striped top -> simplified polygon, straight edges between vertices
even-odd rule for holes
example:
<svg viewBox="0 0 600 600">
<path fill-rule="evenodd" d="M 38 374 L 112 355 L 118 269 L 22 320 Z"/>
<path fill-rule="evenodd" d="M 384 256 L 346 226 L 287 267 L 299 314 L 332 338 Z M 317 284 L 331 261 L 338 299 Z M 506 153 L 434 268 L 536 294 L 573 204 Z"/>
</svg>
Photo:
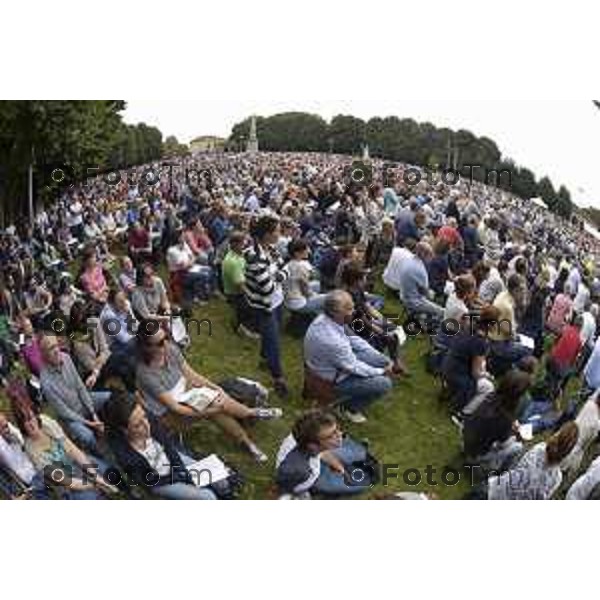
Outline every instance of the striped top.
<svg viewBox="0 0 600 600">
<path fill-rule="evenodd" d="M 244 255 L 246 261 L 245 282 L 245 294 L 248 304 L 253 308 L 270 312 L 279 306 L 283 301 L 282 283 L 288 279 L 289 275 L 287 266 L 276 248 L 265 249 L 255 242 L 253 246 L 247 249 Z"/>
</svg>

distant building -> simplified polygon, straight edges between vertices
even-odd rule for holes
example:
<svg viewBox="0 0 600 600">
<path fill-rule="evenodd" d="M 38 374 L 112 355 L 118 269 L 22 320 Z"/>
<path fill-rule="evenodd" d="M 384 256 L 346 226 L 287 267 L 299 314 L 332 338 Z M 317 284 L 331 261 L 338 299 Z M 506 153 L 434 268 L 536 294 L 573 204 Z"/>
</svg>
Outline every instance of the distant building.
<svg viewBox="0 0 600 600">
<path fill-rule="evenodd" d="M 226 141 L 226 139 L 215 136 L 200 136 L 191 141 L 189 145 L 192 154 L 211 152 L 219 152 L 224 150 Z"/>
</svg>

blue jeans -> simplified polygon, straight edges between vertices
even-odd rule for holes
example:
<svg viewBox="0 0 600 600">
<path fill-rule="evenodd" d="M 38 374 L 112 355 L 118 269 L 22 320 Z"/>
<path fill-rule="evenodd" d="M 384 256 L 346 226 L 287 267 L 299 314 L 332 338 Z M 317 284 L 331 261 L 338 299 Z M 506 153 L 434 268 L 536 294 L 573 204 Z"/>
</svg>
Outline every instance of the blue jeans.
<svg viewBox="0 0 600 600">
<path fill-rule="evenodd" d="M 365 296 L 367 301 L 375 310 L 380 311 L 384 308 L 385 298 L 382 296 L 366 293 Z"/>
<path fill-rule="evenodd" d="M 266 360 L 269 369 L 273 378 L 278 379 L 283 378 L 283 370 L 281 365 L 280 348 L 280 329 L 283 316 L 283 306 L 281 305 L 271 312 L 260 310 L 256 311 L 259 330 L 261 337 L 261 357 Z"/>
<path fill-rule="evenodd" d="M 290 308 L 290 311 L 300 314 L 317 314 L 323 312 L 325 300 L 327 296 L 326 294 L 317 294 L 307 299 L 306 304 L 302 308 L 292 311 Z"/>
<path fill-rule="evenodd" d="M 351 375 L 342 381 L 336 384 L 336 394 L 340 399 L 343 406 L 347 409 L 353 412 L 360 412 L 373 402 L 388 393 L 392 388 L 392 382 L 390 378 L 384 375 L 364 378 L 355 375 Z M 357 357 L 364 362 L 374 367 L 381 368 L 385 368 L 389 363 L 388 359 L 381 355 L 362 355 L 357 352 Z"/>
<path fill-rule="evenodd" d="M 216 496 L 211 490 L 203 488 L 199 488 L 194 485 L 181 482 L 174 483 L 152 488 L 152 494 L 160 499 L 171 500 L 217 500 Z"/>
<path fill-rule="evenodd" d="M 95 432 L 91 427 L 80 421 L 65 421 L 63 424 L 69 438 L 81 449 L 85 452 L 96 455 L 100 454 L 98 446 Z M 110 398 L 111 393 L 106 391 L 92 391 L 90 393 L 94 406 L 96 412 L 98 412 Z"/>
<path fill-rule="evenodd" d="M 494 341 L 490 344 L 490 355 L 489 364 L 490 372 L 496 376 L 500 376 L 504 374 L 523 359 L 533 354 L 532 350 L 512 340 Z"/>
<path fill-rule="evenodd" d="M 365 488 L 360 486 L 351 486 L 347 485 L 345 475 L 334 471 L 325 463 L 321 462 L 321 472 L 319 477 L 313 488 L 315 492 L 328 496 L 354 495 L 363 492 Z M 340 448 L 332 452 L 340 461 L 346 467 L 350 467 L 353 463 L 366 460 L 367 454 L 367 450 L 363 445 L 349 438 L 345 438 Z"/>
<path fill-rule="evenodd" d="M 183 281 L 184 294 L 187 301 L 191 301 L 195 297 L 199 297 L 205 300 L 210 297 L 214 288 L 213 275 L 212 267 L 202 267 L 201 272 L 187 272 L 184 274 Z"/>
</svg>

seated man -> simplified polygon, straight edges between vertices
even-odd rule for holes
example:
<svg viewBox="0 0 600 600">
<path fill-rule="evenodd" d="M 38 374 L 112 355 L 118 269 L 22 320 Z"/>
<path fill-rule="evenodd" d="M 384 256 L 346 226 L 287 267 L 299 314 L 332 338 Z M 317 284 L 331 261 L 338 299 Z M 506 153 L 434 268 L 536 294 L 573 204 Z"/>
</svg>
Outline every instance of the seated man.
<svg viewBox="0 0 600 600">
<path fill-rule="evenodd" d="M 54 336 L 44 336 L 41 340 L 41 347 L 44 363 L 40 377 L 41 390 L 44 397 L 54 410 L 67 431 L 69 436 L 74 442 L 85 450 L 95 455 L 99 454 L 98 441 L 104 432 L 104 424 L 98 417 L 98 412 L 110 396 L 110 392 L 91 392 L 86 388 L 69 355 L 62 352 L 58 339 Z"/>
<path fill-rule="evenodd" d="M 400 292 L 400 268 L 405 260 L 414 257 L 412 250 L 414 250 L 416 243 L 414 239 L 407 239 L 405 243 L 404 247 L 396 246 L 393 250 L 391 254 L 387 265 L 382 276 L 384 284 L 390 289 L 396 292 Z"/>
<path fill-rule="evenodd" d="M 346 292 L 337 290 L 328 295 L 324 304 L 324 314 L 318 316 L 308 329 L 304 343 L 304 352 L 306 367 L 317 377 L 332 386 L 335 397 L 340 401 L 346 412 L 347 417 L 354 423 L 363 423 L 367 418 L 362 414 L 362 410 L 391 390 L 392 384 L 390 377 L 394 371 L 394 363 L 344 326 L 354 314 L 354 303 L 351 296 Z"/>
<path fill-rule="evenodd" d="M 429 296 L 434 294 L 429 287 L 429 280 L 426 265 L 433 257 L 433 252 L 429 244 L 421 242 L 416 245 L 414 256 L 402 261 L 399 272 L 400 297 L 407 310 L 411 313 L 429 315 L 441 319 L 445 310 L 430 300 Z"/>
<path fill-rule="evenodd" d="M 282 443 L 276 459 L 276 480 L 279 492 L 300 499 L 310 499 L 312 493 L 324 496 L 343 496 L 357 494 L 367 489 L 362 480 L 360 486 L 350 485 L 352 474 L 348 472 L 356 462 L 362 462 L 368 457 L 366 448 L 343 435 L 334 416 L 320 411 L 312 411 L 297 419 L 292 432 Z"/>
</svg>

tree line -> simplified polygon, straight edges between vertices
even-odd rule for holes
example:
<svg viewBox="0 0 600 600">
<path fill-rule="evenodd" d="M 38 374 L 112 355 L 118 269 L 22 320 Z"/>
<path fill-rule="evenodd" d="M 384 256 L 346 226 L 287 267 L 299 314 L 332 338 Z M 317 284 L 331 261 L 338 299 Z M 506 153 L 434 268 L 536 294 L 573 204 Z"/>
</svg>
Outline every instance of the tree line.
<svg viewBox="0 0 600 600">
<path fill-rule="evenodd" d="M 74 101 L 60 100 L 54 101 L 30 100 L 26 101 L 0 101 L 0 219 L 5 225 L 28 213 L 29 168 L 32 164 L 34 198 L 38 207 L 48 199 L 56 196 L 58 188 L 49 175 L 53 168 L 64 166 L 64 173 L 80 182 L 97 171 L 86 171 L 87 167 L 98 168 L 98 173 L 116 168 L 125 168 L 154 160 L 161 157 L 163 149 L 162 134 L 158 128 L 142 123 L 134 125 L 124 123 L 121 114 L 127 104 L 122 100 Z"/>
<path fill-rule="evenodd" d="M 564 185 L 557 190 L 547 175 L 538 180 L 532 171 L 503 156 L 496 143 L 488 137 L 478 137 L 469 131 L 440 128 L 429 122 L 421 123 L 409 118 L 388 117 L 384 118 L 376 117 L 366 121 L 350 115 L 337 115 L 329 123 L 317 115 L 300 112 L 289 112 L 256 119 L 257 131 L 261 150 L 277 152 L 295 151 L 300 152 L 329 152 L 339 154 L 359 155 L 364 145 L 368 145 L 372 157 L 437 169 L 454 168 L 463 176 L 487 183 L 509 189 L 516 195 L 527 200 L 540 196 L 552 211 L 566 218 L 570 218 L 574 209 L 570 193 Z M 228 148 L 235 150 L 242 148 L 249 135 L 250 127 L 250 117 L 234 125 L 228 143 Z M 487 173 L 509 171 L 511 179 L 499 177 L 495 180 L 486 180 Z M 469 168 L 475 164 L 481 168 Z"/>
</svg>

